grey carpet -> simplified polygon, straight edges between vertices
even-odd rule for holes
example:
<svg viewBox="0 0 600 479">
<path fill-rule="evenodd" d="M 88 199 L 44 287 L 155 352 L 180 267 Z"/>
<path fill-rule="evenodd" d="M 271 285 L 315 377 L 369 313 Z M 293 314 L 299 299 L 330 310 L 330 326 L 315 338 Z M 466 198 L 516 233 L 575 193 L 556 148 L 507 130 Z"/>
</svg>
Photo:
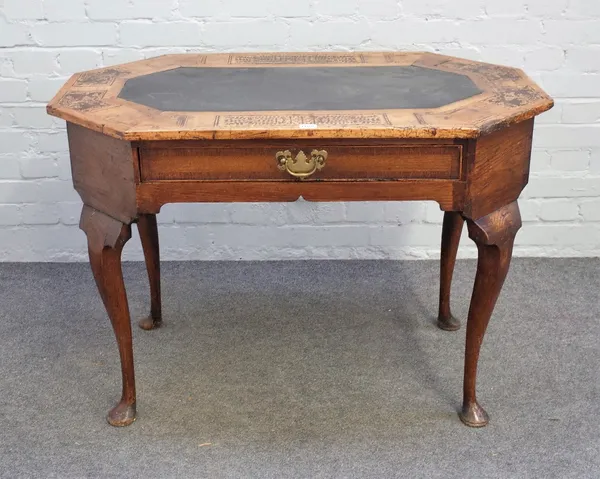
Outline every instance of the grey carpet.
<svg viewBox="0 0 600 479">
<path fill-rule="evenodd" d="M 337 261 L 238 263 L 167 263 L 163 264 L 164 329 L 148 332 L 133 328 L 138 391 L 138 421 L 126 429 L 111 428 L 104 417 L 120 393 L 120 376 L 114 339 L 87 264 L 0 264 L 0 477 L 255 478 L 403 477 L 444 478 L 565 478 L 600 477 L 599 321 L 600 261 L 596 259 L 516 259 L 489 327 L 480 362 L 479 397 L 493 419 L 487 428 L 476 430 L 463 426 L 455 414 L 461 400 L 464 327 L 454 334 L 436 329 L 438 262 Z M 147 312 L 147 285 L 143 264 L 127 263 L 124 270 L 134 319 Z M 456 315 L 465 319 L 475 266 L 473 260 L 458 263 L 452 300 Z"/>
</svg>

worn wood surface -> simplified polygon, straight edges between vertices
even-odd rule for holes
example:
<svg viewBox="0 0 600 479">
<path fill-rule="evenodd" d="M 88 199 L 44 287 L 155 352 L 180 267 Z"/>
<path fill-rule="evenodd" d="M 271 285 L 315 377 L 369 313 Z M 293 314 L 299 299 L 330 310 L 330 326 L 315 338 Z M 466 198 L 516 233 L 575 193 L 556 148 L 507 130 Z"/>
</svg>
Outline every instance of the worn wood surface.
<svg viewBox="0 0 600 479">
<path fill-rule="evenodd" d="M 452 315 L 450 305 L 450 297 L 451 285 L 455 264 L 460 238 L 464 223 L 464 219 L 460 213 L 455 211 L 447 211 L 444 215 L 442 230 L 440 269 L 440 286 L 439 309 L 437 324 L 442 329 L 450 331 L 454 331 L 460 329 L 460 321 Z"/>
<path fill-rule="evenodd" d="M 465 424 L 476 427 L 485 425 L 489 417 L 477 401 L 475 390 L 479 352 L 485 331 L 509 267 L 513 242 L 521 223 L 516 200 L 528 181 L 534 116 L 551 107 L 553 101 L 519 70 L 426 53 L 281 53 L 275 54 L 171 55 L 74 75 L 47 108 L 49 112 L 67 120 L 74 185 L 85 203 L 80 225 L 87 235 L 92 270 L 116 335 L 122 363 L 123 391 L 120 403 L 108 414 L 112 425 L 127 425 L 135 419 L 135 390 L 129 313 L 121 268 L 121 251 L 130 234 L 130 223 L 138 221 L 150 284 L 150 315 L 139 324 L 146 330 L 161 325 L 161 301 L 158 233 L 155 215 L 164 204 L 182 202 L 267 202 L 294 201 L 301 197 L 309 201 L 357 201 L 434 200 L 446 212 L 443 225 L 438 326 L 448 330 L 458 329 L 460 322 L 450 314 L 450 287 L 463 221 L 467 221 L 470 236 L 478 246 L 479 259 L 467 325 L 463 408 L 460 415 Z M 399 82 L 429 81 L 423 74 L 432 71 L 428 89 L 443 77 L 451 90 L 466 92 L 464 80 L 451 79 L 446 73 L 466 75 L 480 94 L 435 108 L 407 108 L 392 110 L 228 111 L 162 111 L 118 97 L 128 79 L 171 70 L 182 66 L 252 71 L 252 77 L 268 74 L 270 68 L 288 67 L 286 76 L 310 68 L 332 81 L 331 68 L 370 68 L 400 66 L 421 68 L 418 72 L 395 70 Z M 312 150 L 326 152 L 327 159 L 304 180 L 292 176 L 295 157 L 309 165 L 299 151 L 309 156 Z M 398 97 L 395 104 L 416 105 L 424 98 Z M 139 92 L 146 100 L 157 92 L 155 83 Z M 287 150 L 291 152 L 280 164 L 276 153 Z M 357 89 L 364 97 L 351 99 L 369 103 L 363 87 Z M 224 104 L 206 97 L 197 104 Z M 343 106 L 343 95 L 332 99 L 332 105 Z M 173 101 L 163 97 L 155 106 L 163 107 Z M 427 101 L 447 99 L 446 91 Z M 387 95 L 396 85 L 385 82 Z M 174 92 L 180 102 L 185 88 Z M 257 98 L 257 105 L 272 104 Z M 299 95 L 294 102 L 307 100 Z"/>
<path fill-rule="evenodd" d="M 156 215 L 151 214 L 140 214 L 137 223 L 143 249 L 146 266 L 149 280 L 150 292 L 150 312 L 148 316 L 139 321 L 139 326 L 145 330 L 149 330 L 157 328 L 162 325 L 162 305 L 161 300 L 160 267 L 159 239 Z"/>
<path fill-rule="evenodd" d="M 135 176 L 132 147 L 130 143 L 118 140 L 68 122 L 67 126 L 73 182 L 75 188 L 85 204 L 114 218 L 124 223 L 129 223 L 136 217 Z"/>
<path fill-rule="evenodd" d="M 272 145 L 258 142 L 242 147 L 230 142 L 215 141 L 203 146 L 182 146 L 173 141 L 162 148 L 140 148 L 141 181 L 176 180 L 221 180 L 252 181 L 261 180 L 294 181 L 293 177 L 277 168 L 276 153 L 282 149 L 290 150 L 293 156 L 301 151 L 308 155 L 314 150 L 324 150 L 328 153 L 325 168 L 303 181 L 314 181 L 360 179 L 371 180 L 400 179 L 460 179 L 462 146 L 453 144 L 380 146 L 376 144 L 357 146 L 351 145 L 331 145 L 324 141 L 302 144 Z"/>
<path fill-rule="evenodd" d="M 260 181 L 246 182 L 167 181 L 143 183 L 138 186 L 137 195 L 138 209 L 140 213 L 158 213 L 163 205 L 170 203 L 219 202 L 285 202 L 296 201 L 301 197 L 308 201 L 387 201 L 430 200 L 437 201 L 443 209 L 450 210 L 462 204 L 465 186 L 463 182 L 446 180 L 400 180 L 398 181 L 358 181 L 312 182 L 301 181 L 285 182 L 266 182 Z"/>
<path fill-rule="evenodd" d="M 472 147 L 473 155 L 466 159 L 468 180 L 467 184 L 466 201 L 463 211 L 469 217 L 475 219 L 488 214 L 516 200 L 528 182 L 534 121 L 529 120 L 482 137 L 473 143 Z"/>
<path fill-rule="evenodd" d="M 353 54 L 344 53 L 200 54 L 169 55 L 77 74 L 73 76 L 48 105 L 48 112 L 73 123 L 125 140 L 236 139 L 281 138 L 473 138 L 531 118 L 551 107 L 554 102 L 521 70 L 423 52 L 387 53 L 370 52 Z M 120 94 L 128 80 L 181 67 L 229 69 L 233 72 L 261 68 L 383 68 L 409 66 L 431 71 L 432 78 L 439 72 L 466 76 L 482 93 L 434 108 L 372 108 L 352 109 L 326 110 L 317 104 L 307 109 L 260 111 L 164 111 L 120 98 Z M 317 80 L 308 91 L 317 92 L 320 86 Z M 419 94 L 419 86 L 412 89 L 414 96 Z M 379 93 L 373 88 L 371 98 Z M 421 82 L 425 92 L 427 82 Z"/>
<path fill-rule="evenodd" d="M 122 393 L 121 400 L 109 413 L 107 419 L 112 426 L 125 426 L 130 424 L 136 419 L 136 400 L 135 381 L 130 316 L 126 292 L 122 274 L 121 261 L 122 249 L 131 236 L 131 227 L 92 209 L 87 206 L 83 208 L 81 226 L 88 238 L 88 250 L 91 267 L 99 292 L 105 306 L 115 334 L 121 361 L 122 381 Z"/>
<path fill-rule="evenodd" d="M 119 239 L 121 235 L 123 223 L 120 221 L 88 205 L 83 205 L 79 226 L 82 231 L 87 235 L 89 246 L 94 248 L 95 250 L 99 250 L 105 247 L 116 248 Z"/>
<path fill-rule="evenodd" d="M 517 202 L 513 202 L 477 220 L 467 219 L 469 235 L 478 247 L 478 258 L 477 269 L 467 323 L 464 375 L 464 396 L 460 418 L 467 426 L 476 427 L 485 426 L 489 420 L 488 414 L 477 401 L 476 392 L 477 367 L 481 347 L 487 327 L 509 269 L 515 236 L 521 226 L 521 218 Z"/>
</svg>

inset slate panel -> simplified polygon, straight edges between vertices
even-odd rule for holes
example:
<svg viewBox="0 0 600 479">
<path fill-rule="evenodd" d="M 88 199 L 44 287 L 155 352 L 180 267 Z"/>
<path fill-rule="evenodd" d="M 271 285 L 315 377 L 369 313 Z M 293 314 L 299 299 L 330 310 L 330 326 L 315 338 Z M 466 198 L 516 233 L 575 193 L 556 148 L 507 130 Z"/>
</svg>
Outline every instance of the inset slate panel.
<svg viewBox="0 0 600 479">
<path fill-rule="evenodd" d="M 467 76 L 449 72 L 414 66 L 356 67 L 331 67 L 297 68 L 290 67 L 234 68 L 182 67 L 129 79 L 120 93 L 119 98 L 164 111 L 213 112 L 268 111 L 368 110 L 436 108 L 483 93 Z"/>
</svg>

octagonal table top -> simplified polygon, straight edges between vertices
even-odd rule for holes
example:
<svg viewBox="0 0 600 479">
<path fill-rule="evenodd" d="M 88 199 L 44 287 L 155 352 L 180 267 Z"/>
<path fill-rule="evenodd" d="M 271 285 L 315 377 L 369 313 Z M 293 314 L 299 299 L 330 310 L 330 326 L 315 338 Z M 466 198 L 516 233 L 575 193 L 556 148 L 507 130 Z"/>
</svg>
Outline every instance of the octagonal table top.
<svg viewBox="0 0 600 479">
<path fill-rule="evenodd" d="M 127 141 L 150 140 L 292 138 L 473 138 L 528 119 L 552 107 L 553 100 L 519 69 L 422 52 L 373 53 L 296 53 L 192 54 L 170 55 L 75 74 L 48 105 L 48 113 L 74 123 Z"/>
</svg>

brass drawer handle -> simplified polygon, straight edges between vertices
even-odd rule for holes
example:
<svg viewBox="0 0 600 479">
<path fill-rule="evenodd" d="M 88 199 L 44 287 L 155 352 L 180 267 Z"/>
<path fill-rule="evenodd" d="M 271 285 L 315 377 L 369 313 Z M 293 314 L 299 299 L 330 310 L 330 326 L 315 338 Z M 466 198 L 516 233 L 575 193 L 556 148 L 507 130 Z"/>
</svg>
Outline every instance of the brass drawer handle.
<svg viewBox="0 0 600 479">
<path fill-rule="evenodd" d="M 309 158 L 301 149 L 294 158 L 290 150 L 276 152 L 277 167 L 282 171 L 286 171 L 291 175 L 297 178 L 302 179 L 308 178 L 315 173 L 315 172 L 324 168 L 328 154 L 326 150 L 313 150 Z"/>
</svg>

